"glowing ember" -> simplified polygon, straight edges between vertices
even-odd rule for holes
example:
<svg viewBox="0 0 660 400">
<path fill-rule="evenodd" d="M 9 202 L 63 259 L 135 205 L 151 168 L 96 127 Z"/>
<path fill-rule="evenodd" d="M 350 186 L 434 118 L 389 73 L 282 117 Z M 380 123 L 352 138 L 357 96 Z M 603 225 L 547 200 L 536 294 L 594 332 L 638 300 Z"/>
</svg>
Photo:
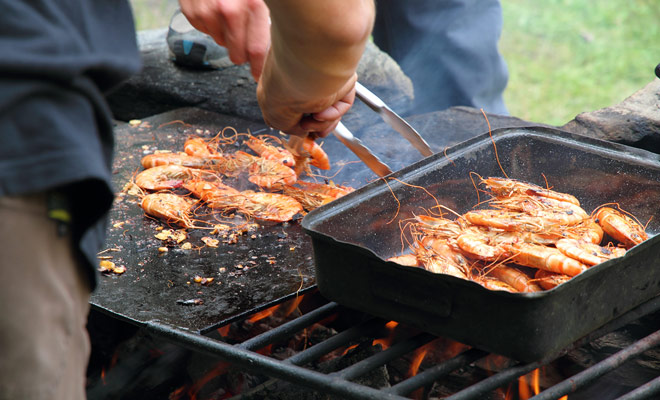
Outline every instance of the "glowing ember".
<svg viewBox="0 0 660 400">
<path fill-rule="evenodd" d="M 272 315 L 280 306 L 281 305 L 276 305 L 256 313 L 249 318 L 248 321 L 254 323 L 259 321 Z"/>
<path fill-rule="evenodd" d="M 538 368 L 526 375 L 522 376 L 518 379 L 518 398 L 521 400 L 526 400 L 540 393 L 540 370 Z"/>
<path fill-rule="evenodd" d="M 373 340 L 372 345 L 381 345 L 382 349 L 387 349 L 393 341 L 394 337 L 394 329 L 398 326 L 398 322 L 394 321 L 389 321 L 385 326 L 389 331 L 389 335 L 386 337 Z"/>
<path fill-rule="evenodd" d="M 409 371 L 409 376 L 414 376 L 417 374 L 419 367 L 424 359 L 428 351 L 428 344 L 417 349 L 414 353 L 411 363 Z"/>
</svg>

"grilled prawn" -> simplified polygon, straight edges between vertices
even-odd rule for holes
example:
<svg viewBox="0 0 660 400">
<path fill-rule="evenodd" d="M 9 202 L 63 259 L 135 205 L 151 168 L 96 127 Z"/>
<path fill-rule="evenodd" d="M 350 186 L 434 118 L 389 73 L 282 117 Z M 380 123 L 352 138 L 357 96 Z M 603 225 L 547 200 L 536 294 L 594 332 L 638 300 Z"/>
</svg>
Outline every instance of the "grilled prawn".
<svg viewBox="0 0 660 400">
<path fill-rule="evenodd" d="M 269 189 L 276 188 L 280 188 L 284 185 L 290 185 L 296 182 L 297 176 L 294 170 L 279 162 L 259 157 L 253 157 L 253 161 L 248 169 L 249 176 L 247 180 L 261 187 Z"/>
<path fill-rule="evenodd" d="M 421 246 L 416 251 L 416 255 L 423 268 L 431 272 L 449 275 L 459 278 L 468 280 L 468 271 L 465 266 L 460 265 L 456 263 L 451 259 L 439 254 L 434 251 Z"/>
<path fill-rule="evenodd" d="M 641 225 L 628 216 L 613 208 L 607 207 L 601 207 L 595 214 L 595 220 L 602 228 L 606 233 L 616 240 L 622 243 L 627 248 L 631 248 L 649 238 Z"/>
<path fill-rule="evenodd" d="M 543 289 L 548 290 L 553 288 L 563 283 L 568 282 L 571 278 L 571 276 L 566 275 L 539 269 L 535 274 L 534 281 L 538 283 Z"/>
<path fill-rule="evenodd" d="M 503 265 L 497 265 L 488 272 L 488 276 L 498 279 L 512 286 L 517 292 L 533 292 L 542 291 L 542 288 L 531 279 L 523 272 L 516 268 L 511 267 L 501 264 Z"/>
<path fill-rule="evenodd" d="M 209 171 L 205 171 L 200 169 L 195 169 L 178 165 L 170 164 L 172 165 L 160 165 L 142 171 L 135 176 L 135 184 L 139 186 L 142 190 L 156 191 L 160 190 L 173 189 L 181 186 L 185 180 L 207 176 L 211 177 L 215 176 Z"/>
<path fill-rule="evenodd" d="M 241 193 L 244 199 L 239 208 L 243 212 L 244 212 L 258 219 L 279 222 L 283 222 L 291 220 L 295 215 L 301 213 L 303 209 L 302 205 L 292 197 L 281 194 L 275 193 L 245 191 Z"/>
<path fill-rule="evenodd" d="M 265 159 L 272 160 L 280 163 L 292 168 L 295 167 L 295 160 L 293 154 L 288 150 L 278 146 L 269 143 L 267 139 L 269 136 L 258 137 L 254 136 L 250 136 L 246 142 L 247 146 L 249 147 L 261 157 Z"/>
<path fill-rule="evenodd" d="M 523 212 L 531 216 L 547 221 L 552 224 L 571 225 L 579 223 L 585 220 L 589 219 L 589 214 L 579 206 L 567 201 L 558 200 L 548 197 L 524 195 L 514 195 L 512 196 L 499 199 L 490 203 L 494 207 L 514 211 Z"/>
<path fill-rule="evenodd" d="M 395 256 L 388 258 L 387 261 L 395 262 L 395 263 L 406 266 L 416 267 L 420 266 L 419 262 L 416 255 L 414 254 L 402 254 L 404 255 Z"/>
<path fill-rule="evenodd" d="M 184 183 L 184 187 L 191 191 L 197 197 L 203 200 L 206 205 L 213 209 L 232 210 L 236 210 L 257 219 L 281 222 L 289 221 L 297 214 L 303 210 L 302 205 L 294 199 L 285 195 L 273 193 L 246 191 L 239 191 L 231 187 L 218 182 L 209 182 L 198 180 L 195 180 Z"/>
<path fill-rule="evenodd" d="M 190 191 L 195 196 L 202 200 L 208 207 L 212 208 L 233 209 L 237 208 L 236 203 L 239 202 L 235 199 L 240 196 L 240 191 L 234 188 L 219 182 L 210 182 L 197 179 L 193 179 L 184 183 L 183 187 Z"/>
<path fill-rule="evenodd" d="M 327 184 L 311 182 L 307 182 L 298 180 L 295 185 L 286 185 L 283 189 L 283 193 L 292 197 L 299 201 L 305 209 L 309 211 L 326 204 L 354 190 L 355 189 L 345 186 L 341 186 L 333 184 Z"/>
<path fill-rule="evenodd" d="M 511 261 L 520 265 L 546 270 L 552 272 L 575 276 L 586 270 L 588 266 L 581 262 L 565 255 L 558 249 L 546 246 L 526 243 L 515 243 L 517 244 L 503 245 L 512 253 Z"/>
<path fill-rule="evenodd" d="M 309 175 L 311 171 L 309 165 L 315 166 L 320 169 L 326 170 L 330 170 L 330 163 L 328 155 L 317 142 L 307 136 L 303 141 L 302 150 L 299 155 L 294 149 L 289 149 L 294 156 L 296 164 L 295 165 L 295 173 L 299 176 L 305 173 Z"/>
<path fill-rule="evenodd" d="M 164 220 L 165 222 L 175 224 L 187 228 L 193 228 L 195 227 L 191 218 L 191 208 L 196 202 L 189 198 L 169 193 L 158 192 L 144 196 L 141 202 L 141 206 L 146 214 Z"/>
<path fill-rule="evenodd" d="M 611 246 L 605 247 L 581 240 L 569 239 L 562 239 L 556 242 L 556 246 L 562 253 L 583 263 L 592 266 L 609 260 L 615 258 L 621 257 L 625 255 L 626 251 L 625 249 Z"/>
<path fill-rule="evenodd" d="M 211 141 L 206 140 L 200 137 L 191 137 L 186 140 L 184 144 L 184 149 L 185 153 L 191 156 L 209 159 L 218 158 L 222 158 L 222 153 L 218 149 L 216 145 Z"/>
<path fill-rule="evenodd" d="M 499 178 L 495 177 L 491 177 L 486 179 L 482 179 L 481 183 L 485 185 L 495 197 L 507 197 L 518 194 L 533 195 L 549 198 L 574 204 L 579 206 L 580 204 L 577 198 L 569 194 L 557 192 L 540 186 L 512 179 Z"/>
<path fill-rule="evenodd" d="M 183 152 L 177 152 L 175 153 L 167 152 L 155 153 L 144 156 L 141 160 L 142 166 L 146 169 L 162 165 L 177 165 L 194 168 L 206 168 L 215 163 L 211 160 L 200 157 L 191 156 Z"/>
</svg>

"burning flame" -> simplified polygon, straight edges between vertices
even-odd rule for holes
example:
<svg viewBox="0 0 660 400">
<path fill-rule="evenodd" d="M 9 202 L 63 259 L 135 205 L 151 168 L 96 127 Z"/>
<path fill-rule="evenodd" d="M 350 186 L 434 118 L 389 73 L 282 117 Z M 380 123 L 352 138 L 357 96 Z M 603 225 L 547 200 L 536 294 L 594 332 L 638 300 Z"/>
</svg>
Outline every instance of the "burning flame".
<svg viewBox="0 0 660 400">
<path fill-rule="evenodd" d="M 527 375 L 521 376 L 518 380 L 519 383 L 518 388 L 519 398 L 522 400 L 526 400 L 535 395 L 540 393 L 539 386 L 539 370 L 538 368 L 533 371 Z"/>
<path fill-rule="evenodd" d="M 281 305 L 276 305 L 256 313 L 249 318 L 247 320 L 253 323 L 259 321 L 272 315 L 280 306 Z"/>
<path fill-rule="evenodd" d="M 296 310 L 303 299 L 304 295 L 300 295 L 295 298 L 288 303 L 278 304 L 256 313 L 246 320 L 253 323 L 257 322 L 274 314 L 278 309 L 283 308 L 283 317 L 287 317 Z"/>
<path fill-rule="evenodd" d="M 353 344 L 355 345 L 348 346 L 344 351 L 342 354 L 342 356 L 345 355 L 351 350 L 357 347 L 359 345 L 357 344 Z"/>
<path fill-rule="evenodd" d="M 185 390 L 185 386 L 183 386 L 176 389 L 170 393 L 169 398 L 171 400 L 179 400 L 184 393 Z"/>
<path fill-rule="evenodd" d="M 394 321 L 390 321 L 384 326 L 388 329 L 389 333 L 387 337 L 376 339 L 373 340 L 372 345 L 374 346 L 379 344 L 381 345 L 383 349 L 387 349 L 390 345 L 392 342 L 394 338 L 394 331 L 397 326 L 398 326 L 398 322 Z"/>
<path fill-rule="evenodd" d="M 188 391 L 188 395 L 190 400 L 196 400 L 198 392 L 209 382 L 215 378 L 226 373 L 229 370 L 230 364 L 225 362 L 220 362 L 209 372 L 200 379 L 196 381 L 193 385 L 189 387 Z M 183 393 L 182 389 L 179 393 Z"/>
<path fill-rule="evenodd" d="M 106 367 L 102 367 L 101 372 L 101 376 L 102 384 L 105 385 L 107 384 L 106 380 L 106 376 L 107 372 L 111 369 L 117 364 L 119 356 L 119 350 L 116 350 L 113 354 L 109 364 L 106 370 Z"/>
<path fill-rule="evenodd" d="M 226 337 L 228 334 L 230 329 L 230 325 L 226 325 L 218 328 L 217 329 L 218 334 L 222 337 Z"/>
<path fill-rule="evenodd" d="M 303 299 L 304 295 L 300 295 L 293 299 L 290 303 L 288 307 L 284 312 L 284 317 L 288 316 L 296 310 Z"/>
<path fill-rule="evenodd" d="M 395 321 L 391 321 L 384 325 L 389 332 L 387 337 L 379 338 L 372 340 L 372 346 L 381 345 L 383 350 L 388 348 L 392 342 L 394 334 L 394 330 L 399 323 Z M 343 351 L 342 356 L 347 354 L 351 350 L 358 347 L 358 343 L 353 345 L 349 346 Z"/>
<path fill-rule="evenodd" d="M 523 400 L 527 400 L 536 395 L 541 394 L 540 379 L 540 375 L 545 372 L 538 368 L 528 374 L 520 377 L 518 380 L 518 399 Z M 508 400 L 513 398 L 513 394 L 509 391 L 508 391 L 505 398 Z M 568 396 L 564 396 L 558 400 L 568 400 Z"/>
<path fill-rule="evenodd" d="M 170 395 L 170 399 L 178 399 L 182 396 L 187 395 L 190 400 L 196 400 L 197 396 L 201 389 L 216 377 L 226 374 L 229 370 L 230 364 L 225 362 L 220 362 L 214 368 L 192 384 L 188 386 L 184 386 L 173 391 Z M 288 302 L 272 306 L 266 309 L 252 315 L 247 321 L 255 323 L 273 315 L 276 311 L 284 317 L 287 317 L 297 309 L 304 297 L 301 295 Z M 230 333 L 230 325 L 225 325 L 216 330 L 222 337 L 227 337 Z M 257 351 L 259 354 L 270 354 L 272 351 L 272 344 L 271 344 Z"/>
<path fill-rule="evenodd" d="M 417 373 L 420 366 L 428 351 L 428 344 L 419 348 L 414 352 L 413 357 L 411 361 L 409 372 L 409 376 L 415 376 Z"/>
</svg>

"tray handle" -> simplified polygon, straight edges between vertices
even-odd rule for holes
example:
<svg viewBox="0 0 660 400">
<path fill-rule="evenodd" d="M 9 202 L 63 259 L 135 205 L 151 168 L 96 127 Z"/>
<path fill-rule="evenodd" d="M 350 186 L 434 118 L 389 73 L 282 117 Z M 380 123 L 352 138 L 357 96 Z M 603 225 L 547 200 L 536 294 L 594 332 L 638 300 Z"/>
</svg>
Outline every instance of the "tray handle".
<svg viewBox="0 0 660 400">
<path fill-rule="evenodd" d="M 370 263 L 370 279 L 371 285 L 370 290 L 373 296 L 380 298 L 384 301 L 394 303 L 399 306 L 410 307 L 415 311 L 424 311 L 440 317 L 447 317 L 451 314 L 452 302 L 452 292 L 449 285 L 437 279 L 429 279 L 429 276 L 421 271 L 406 270 L 411 267 L 392 268 L 382 263 Z"/>
</svg>

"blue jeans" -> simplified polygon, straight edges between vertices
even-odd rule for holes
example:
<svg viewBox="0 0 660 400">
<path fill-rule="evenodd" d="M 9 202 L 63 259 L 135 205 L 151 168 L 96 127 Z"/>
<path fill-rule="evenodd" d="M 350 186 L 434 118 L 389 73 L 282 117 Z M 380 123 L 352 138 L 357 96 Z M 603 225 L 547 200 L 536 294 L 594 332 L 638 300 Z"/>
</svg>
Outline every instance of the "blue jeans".
<svg viewBox="0 0 660 400">
<path fill-rule="evenodd" d="M 414 108 L 409 113 L 417 114 L 445 109 L 454 106 L 468 106 L 499 114 L 508 114 L 502 95 L 508 79 L 507 67 L 497 47 L 502 27 L 502 12 L 499 0 L 378 0 L 376 20 L 373 33 L 374 43 L 398 62 L 404 72 L 413 82 L 415 94 Z"/>
</svg>

